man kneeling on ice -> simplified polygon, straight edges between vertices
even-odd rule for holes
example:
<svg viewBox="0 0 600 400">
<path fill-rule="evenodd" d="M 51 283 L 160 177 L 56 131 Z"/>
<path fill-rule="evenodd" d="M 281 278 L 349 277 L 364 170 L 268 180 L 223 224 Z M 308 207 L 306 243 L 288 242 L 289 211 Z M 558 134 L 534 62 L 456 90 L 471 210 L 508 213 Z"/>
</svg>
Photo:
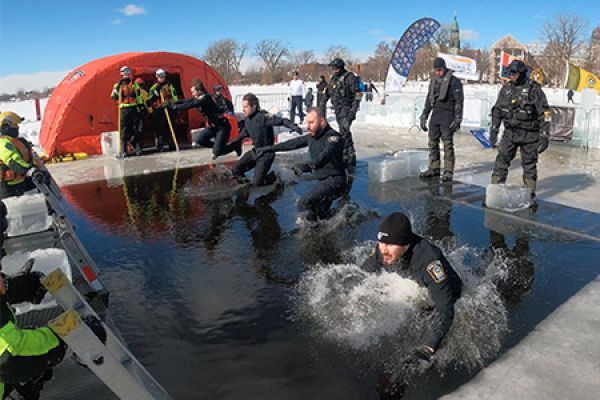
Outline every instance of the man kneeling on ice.
<svg viewBox="0 0 600 400">
<path fill-rule="evenodd" d="M 318 108 L 312 108 L 307 111 L 307 125 L 309 134 L 283 142 L 273 146 L 268 146 L 257 149 L 257 158 L 266 153 L 282 151 L 288 151 L 308 146 L 309 159 L 307 163 L 294 167 L 294 172 L 311 173 L 319 181 L 298 200 L 298 212 L 300 217 L 312 222 L 318 219 L 326 219 L 330 217 L 330 208 L 334 200 L 342 196 L 345 192 L 348 184 L 346 167 L 343 157 L 344 141 L 340 134 L 329 126 L 322 110 Z"/>
<path fill-rule="evenodd" d="M 372 254 L 362 265 L 362 269 L 368 272 L 378 272 L 383 270 L 396 273 L 403 277 L 416 281 L 419 285 L 427 288 L 435 306 L 439 320 L 436 329 L 432 331 L 414 351 L 412 356 L 429 362 L 449 330 L 454 318 L 454 304 L 461 295 L 462 282 L 459 276 L 452 267 L 440 249 L 425 239 L 416 235 L 412 231 L 411 224 L 407 216 L 400 212 L 395 212 L 384 218 L 379 227 L 377 246 Z"/>
</svg>

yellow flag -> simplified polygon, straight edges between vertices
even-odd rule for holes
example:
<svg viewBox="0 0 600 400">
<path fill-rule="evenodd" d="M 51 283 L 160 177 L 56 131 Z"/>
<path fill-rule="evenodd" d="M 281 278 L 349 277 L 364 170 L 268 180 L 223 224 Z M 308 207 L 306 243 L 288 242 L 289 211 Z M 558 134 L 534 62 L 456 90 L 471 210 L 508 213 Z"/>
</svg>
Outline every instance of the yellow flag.
<svg viewBox="0 0 600 400">
<path fill-rule="evenodd" d="M 600 93 L 600 80 L 594 75 L 590 72 L 580 67 L 578 67 L 569 63 L 567 70 L 567 75 L 565 84 L 565 88 L 574 90 L 580 92 L 586 88 L 591 88 L 596 89 L 597 92 Z"/>
</svg>

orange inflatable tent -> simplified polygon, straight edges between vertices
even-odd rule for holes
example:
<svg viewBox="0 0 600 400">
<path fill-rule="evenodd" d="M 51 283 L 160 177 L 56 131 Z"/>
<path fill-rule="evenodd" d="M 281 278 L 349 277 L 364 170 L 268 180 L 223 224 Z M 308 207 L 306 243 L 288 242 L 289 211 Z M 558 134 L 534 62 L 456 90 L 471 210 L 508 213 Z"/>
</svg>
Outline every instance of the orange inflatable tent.
<svg viewBox="0 0 600 400">
<path fill-rule="evenodd" d="M 222 85 L 225 96 L 232 99 L 227 85 L 219 73 L 199 59 L 183 54 L 167 52 L 131 52 L 101 58 L 80 66 L 68 74 L 53 91 L 45 109 L 40 136 L 40 144 L 49 156 L 82 152 L 90 154 L 101 154 L 100 140 L 102 132 L 117 131 L 118 116 L 116 102 L 110 98 L 113 86 L 120 78 L 119 67 L 126 65 L 130 67 L 134 78 L 142 77 L 146 83 L 146 91 L 155 81 L 155 72 L 159 67 L 168 71 L 168 79 L 175 87 L 179 95 L 187 98 L 191 96 L 190 90 L 191 82 L 194 77 L 200 78 L 211 93 L 213 85 L 218 83 Z M 193 110 L 179 112 L 175 122 L 175 129 L 180 143 L 190 143 L 190 130 L 204 126 L 203 115 Z M 145 142 L 153 140 L 151 123 L 144 135 Z M 232 126 L 231 139 L 237 136 L 237 126 Z"/>
</svg>

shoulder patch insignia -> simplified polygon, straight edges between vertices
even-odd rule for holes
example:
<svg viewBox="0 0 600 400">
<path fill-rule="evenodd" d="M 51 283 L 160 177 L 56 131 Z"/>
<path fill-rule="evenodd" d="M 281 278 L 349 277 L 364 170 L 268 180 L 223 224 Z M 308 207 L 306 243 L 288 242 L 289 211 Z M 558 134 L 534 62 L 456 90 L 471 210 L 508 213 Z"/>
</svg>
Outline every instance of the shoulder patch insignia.
<svg viewBox="0 0 600 400">
<path fill-rule="evenodd" d="M 440 283 L 446 280 L 447 276 L 443 267 L 441 261 L 437 260 L 428 265 L 427 268 L 427 272 L 431 277 L 435 283 Z"/>
<path fill-rule="evenodd" d="M 339 137 L 337 136 L 329 136 L 327 140 L 331 143 L 337 143 L 339 141 Z"/>
</svg>

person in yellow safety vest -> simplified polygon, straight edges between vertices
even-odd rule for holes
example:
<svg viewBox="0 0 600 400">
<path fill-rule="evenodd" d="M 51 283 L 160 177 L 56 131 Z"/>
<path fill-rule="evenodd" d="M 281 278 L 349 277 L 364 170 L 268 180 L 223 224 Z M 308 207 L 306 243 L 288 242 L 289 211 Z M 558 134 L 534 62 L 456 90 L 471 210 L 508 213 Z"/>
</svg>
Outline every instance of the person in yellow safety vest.
<svg viewBox="0 0 600 400">
<path fill-rule="evenodd" d="M 36 188 L 28 173 L 34 167 L 32 157 L 32 151 L 30 143 L 24 139 L 18 137 L 19 133 L 19 125 L 24 119 L 12 112 L 2 112 L 0 115 L 0 199 L 13 196 L 19 196 L 23 194 L 27 191 Z"/>
<path fill-rule="evenodd" d="M 119 156 L 122 158 L 128 156 L 127 151 L 126 142 L 127 138 L 131 138 L 131 142 L 136 150 L 136 154 L 141 152 L 141 142 L 138 133 L 138 127 L 141 113 L 144 106 L 139 85 L 131 79 L 131 71 L 128 66 L 124 66 L 120 69 L 121 79 L 114 85 L 111 96 L 112 99 L 118 101 L 120 124 L 120 152 Z"/>
<path fill-rule="evenodd" d="M 155 109 L 164 104 L 168 105 L 179 100 L 175 88 L 167 79 L 167 72 L 163 69 L 157 69 L 156 74 L 157 82 L 150 88 L 149 92 L 150 96 L 149 101 Z M 166 116 L 166 112 L 168 112 L 172 123 L 175 121 L 175 112 L 167 106 L 166 108 L 159 110 L 155 113 L 156 129 L 156 143 L 157 151 L 163 151 L 164 142 L 166 137 L 169 143 L 169 147 L 172 151 L 174 148 L 174 143 L 172 143 L 172 137 Z"/>
<path fill-rule="evenodd" d="M 17 327 L 14 311 L 11 305 L 23 302 L 30 302 L 37 305 L 43 298 L 46 291 L 40 280 L 44 275 L 39 272 L 24 271 L 15 276 L 9 278 L 0 272 L 0 399 L 7 399 L 13 390 L 20 394 L 23 399 L 31 400 L 38 399 L 44 383 L 52 378 L 52 368 L 62 361 L 65 355 L 66 345 L 49 327 L 41 327 L 34 329 L 21 329 Z M 0 201 L 0 221 L 1 229 L 0 236 L 3 236 L 7 226 L 6 215 L 6 207 Z M 26 264 L 25 269 L 32 266 Z M 33 263 L 32 259 L 27 263 Z"/>
<path fill-rule="evenodd" d="M 142 153 L 142 141 L 146 124 L 146 120 L 147 116 L 151 114 L 153 110 L 149 102 L 150 97 L 149 93 L 145 88 L 145 82 L 141 77 L 134 80 L 136 84 L 137 83 L 140 88 L 140 93 L 143 103 L 143 107 L 141 107 L 141 111 L 138 125 L 137 129 L 138 135 L 138 140 L 139 146 L 134 146 L 135 154 L 139 157 Z"/>
</svg>

